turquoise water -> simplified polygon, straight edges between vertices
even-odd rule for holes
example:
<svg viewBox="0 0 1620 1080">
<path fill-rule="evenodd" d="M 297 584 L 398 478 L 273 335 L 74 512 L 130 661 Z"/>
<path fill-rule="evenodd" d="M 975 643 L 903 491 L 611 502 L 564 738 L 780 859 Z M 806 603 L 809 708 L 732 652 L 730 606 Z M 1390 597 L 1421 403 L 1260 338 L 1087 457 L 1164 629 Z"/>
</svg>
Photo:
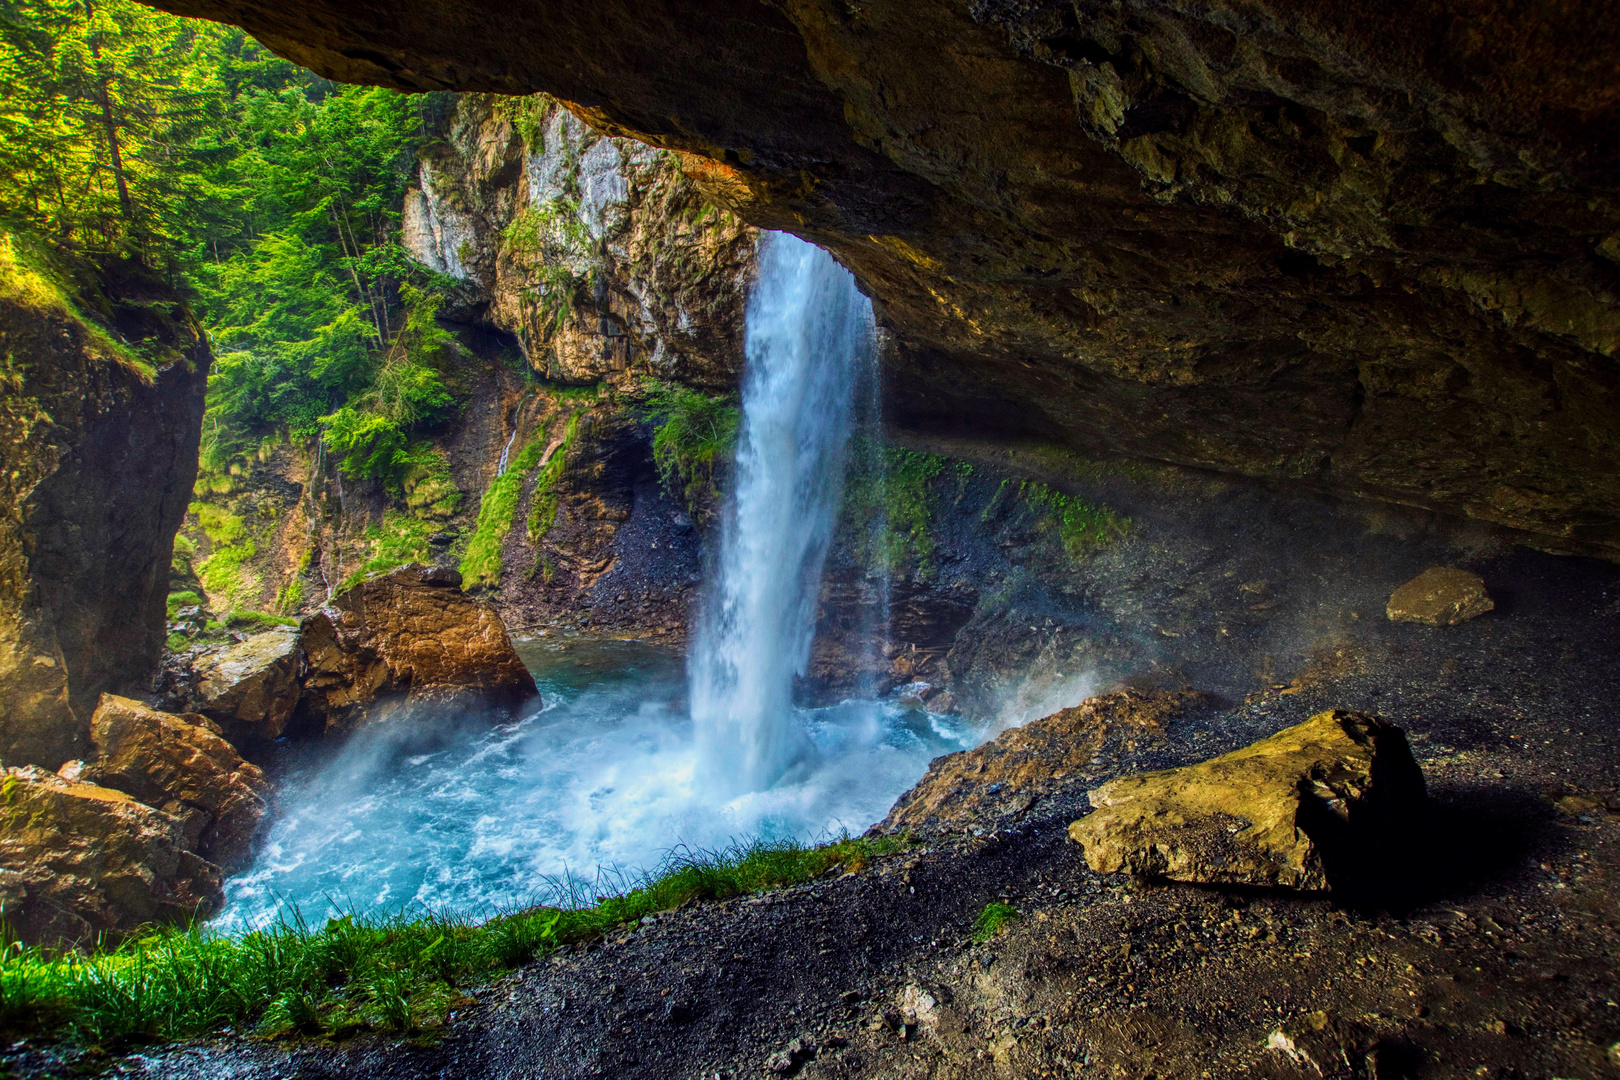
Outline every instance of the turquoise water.
<svg viewBox="0 0 1620 1080">
<path fill-rule="evenodd" d="M 402 730 L 382 725 L 361 732 L 340 746 L 324 743 L 300 748 L 279 777 L 279 812 L 254 865 L 227 882 L 227 907 L 213 922 L 227 931 L 262 925 L 297 908 L 312 922 L 342 912 L 454 912 L 476 917 L 553 898 L 566 877 L 592 888 L 616 887 L 659 864 L 678 845 L 711 849 L 755 838 L 812 840 L 865 829 L 923 774 L 930 759 L 979 741 L 968 725 L 882 700 L 791 711 L 809 750 L 767 789 L 734 796 L 699 778 L 682 656 L 634 642 L 543 639 L 516 643 L 538 682 L 545 708 L 524 722 L 493 728 L 473 718 L 447 717 L 430 749 L 398 742 Z"/>
</svg>

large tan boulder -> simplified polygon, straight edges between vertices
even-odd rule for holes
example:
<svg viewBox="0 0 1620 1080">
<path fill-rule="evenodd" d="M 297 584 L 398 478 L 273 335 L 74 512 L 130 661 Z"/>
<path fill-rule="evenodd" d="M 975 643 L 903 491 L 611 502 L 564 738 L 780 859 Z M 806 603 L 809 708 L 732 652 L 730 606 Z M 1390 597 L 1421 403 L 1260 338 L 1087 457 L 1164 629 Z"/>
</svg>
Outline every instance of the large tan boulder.
<svg viewBox="0 0 1620 1080">
<path fill-rule="evenodd" d="M 1493 610 L 1495 605 L 1480 577 L 1468 571 L 1446 567 L 1434 567 L 1398 588 L 1390 597 L 1386 611 L 1388 618 L 1395 622 L 1413 622 L 1431 626 L 1446 626 L 1458 624 Z"/>
<path fill-rule="evenodd" d="M 278 739 L 293 715 L 300 696 L 302 650 L 296 629 L 286 628 L 263 632 L 218 650 L 201 655 L 193 662 L 194 688 L 192 695 L 199 710 L 220 724 L 235 743 L 244 745 Z"/>
<path fill-rule="evenodd" d="M 1095 811 L 1070 825 L 1070 838 L 1083 845 L 1088 866 L 1100 872 L 1124 872 L 1185 882 L 1323 890 L 1360 878 L 1386 843 L 1414 825 L 1425 801 L 1424 781 L 1401 729 L 1369 715 L 1330 710 L 1242 749 L 1196 765 L 1124 777 L 1098 787 L 1089 796 Z"/>
<path fill-rule="evenodd" d="M 452 570 L 413 565 L 367 580 L 342 593 L 304 622 L 301 636 L 307 665 L 303 709 L 324 720 L 328 731 L 346 730 L 364 722 L 406 716 L 438 716 L 458 712 L 472 713 L 498 720 L 510 718 L 526 707 L 538 707 L 538 691 L 493 607 L 461 592 L 459 574 Z"/>
<path fill-rule="evenodd" d="M 186 821 L 196 833 L 195 851 L 228 872 L 244 868 L 250 861 L 256 836 L 267 815 L 271 788 L 259 767 L 244 760 L 230 743 L 209 728 L 181 717 L 152 710 L 130 699 L 104 694 L 92 718 L 89 736 L 98 755 L 78 769 L 78 778 L 123 792 Z"/>
<path fill-rule="evenodd" d="M 13 931 L 25 942 L 51 944 L 86 944 L 99 934 L 128 932 L 148 923 L 174 923 L 210 916 L 223 904 L 222 871 L 189 849 L 188 826 L 182 818 L 144 804 L 119 791 L 61 777 L 30 765 L 0 772 L 0 908 Z"/>
</svg>

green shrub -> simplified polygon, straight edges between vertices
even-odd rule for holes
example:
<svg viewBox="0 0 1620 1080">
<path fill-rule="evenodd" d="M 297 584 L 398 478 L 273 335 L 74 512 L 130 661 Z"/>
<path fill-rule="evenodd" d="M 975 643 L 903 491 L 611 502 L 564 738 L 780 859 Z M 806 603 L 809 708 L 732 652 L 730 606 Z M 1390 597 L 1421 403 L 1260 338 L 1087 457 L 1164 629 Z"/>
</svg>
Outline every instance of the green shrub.
<svg viewBox="0 0 1620 1080">
<path fill-rule="evenodd" d="M 998 900 L 987 904 L 974 923 L 970 935 L 972 941 L 978 945 L 990 940 L 1007 924 L 1021 919 L 1023 915 L 1015 908 Z"/>
<path fill-rule="evenodd" d="M 706 501 L 717 497 L 717 470 L 732 456 L 742 412 L 728 397 L 706 395 L 691 388 L 647 380 L 645 398 L 640 408 L 642 415 L 656 424 L 651 449 L 666 491 L 684 501 L 690 511 L 698 513 Z"/>
<path fill-rule="evenodd" d="M 844 839 L 823 845 L 753 844 L 716 852 L 677 850 L 658 871 L 616 895 L 577 905 L 580 882 L 564 883 L 557 904 L 508 913 L 479 924 L 447 916 L 364 918 L 351 914 L 312 928 L 297 914 L 265 930 L 230 938 L 201 927 L 159 930 L 111 949 L 55 955 L 13 944 L 0 953 L 0 1029 L 10 1036 L 42 1032 L 62 1033 L 77 1043 L 116 1050 L 138 1042 L 196 1037 L 228 1026 L 269 1036 L 342 1035 L 365 1029 L 399 1033 L 441 1030 L 467 987 L 568 943 L 582 942 L 633 929 L 644 916 L 696 901 L 719 900 L 800 883 L 839 869 L 854 870 L 905 845 L 904 838 Z"/>
</svg>

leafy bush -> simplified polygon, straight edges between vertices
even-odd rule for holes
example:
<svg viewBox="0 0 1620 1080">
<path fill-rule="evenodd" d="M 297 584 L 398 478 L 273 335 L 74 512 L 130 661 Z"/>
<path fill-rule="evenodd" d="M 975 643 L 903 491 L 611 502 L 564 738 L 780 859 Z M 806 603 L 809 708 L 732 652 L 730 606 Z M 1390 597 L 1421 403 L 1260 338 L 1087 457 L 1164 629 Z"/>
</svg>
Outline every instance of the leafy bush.
<svg viewBox="0 0 1620 1080">
<path fill-rule="evenodd" d="M 652 445 L 654 459 L 667 492 L 682 499 L 694 514 L 718 495 L 717 472 L 732 457 L 742 412 L 728 397 L 707 395 L 688 387 L 647 380 L 646 395 L 640 409 L 642 415 L 655 423 Z"/>
<path fill-rule="evenodd" d="M 844 839 L 826 845 L 752 844 L 715 852 L 682 850 L 672 853 L 660 870 L 615 895 L 579 904 L 584 882 L 561 882 L 556 904 L 504 914 L 480 924 L 449 916 L 367 918 L 351 914 L 312 928 L 299 916 L 235 939 L 200 928 L 160 930 L 110 949 L 56 956 L 12 943 L 0 953 L 0 1029 L 12 1035 L 61 1031 L 80 1044 L 116 1049 L 141 1041 L 189 1038 L 230 1026 L 270 1036 L 341 1035 L 365 1029 L 393 1032 L 431 1031 L 443 1027 L 466 987 L 567 944 L 632 930 L 643 916 L 697 901 L 719 900 L 803 882 L 838 869 L 855 869 L 906 844 L 904 838 Z"/>
</svg>

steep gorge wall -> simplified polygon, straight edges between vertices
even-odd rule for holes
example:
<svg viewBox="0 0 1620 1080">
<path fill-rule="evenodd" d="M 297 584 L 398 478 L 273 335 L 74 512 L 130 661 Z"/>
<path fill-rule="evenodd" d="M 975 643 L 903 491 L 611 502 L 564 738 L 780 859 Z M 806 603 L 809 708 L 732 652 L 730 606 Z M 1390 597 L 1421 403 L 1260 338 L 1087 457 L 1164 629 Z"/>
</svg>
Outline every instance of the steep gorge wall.
<svg viewBox="0 0 1620 1080">
<path fill-rule="evenodd" d="M 649 379 L 719 395 L 734 391 L 742 370 L 743 311 L 753 268 L 755 231 L 707 202 L 670 154 L 632 141 L 602 137 L 546 96 L 510 101 L 487 95 L 459 95 L 419 163 L 418 184 L 405 195 L 404 243 L 418 263 L 439 275 L 446 300 L 441 321 L 456 337 L 438 363 L 458 406 L 422 440 L 442 468 L 412 468 L 400 489 L 345 477 L 319 446 L 268 442 L 232 475 L 204 476 L 183 536 L 214 612 L 243 609 L 290 616 L 311 610 L 355 575 L 407 560 L 462 566 L 470 587 L 491 597 L 512 629 L 596 625 L 679 640 L 699 568 L 699 537 L 690 508 L 664 490 L 648 445 L 653 425 L 641 409 Z M 481 516 L 486 500 L 503 504 L 502 531 Z"/>
<path fill-rule="evenodd" d="M 1613 196 L 1620 115 L 1619 26 L 1596 0 L 1566 4 L 1226 2 L 839 4 L 715 0 L 676 12 L 632 0 L 531 5 L 507 2 L 164 0 L 162 8 L 238 22 L 281 53 L 336 78 L 420 90 L 552 91 L 600 129 L 680 150 L 712 195 L 758 226 L 789 229 L 826 245 L 859 275 L 898 337 L 890 405 L 914 432 L 1055 438 L 1084 453 L 1149 458 L 1463 513 L 1525 531 L 1552 549 L 1620 552 L 1620 481 L 1611 467 L 1619 425 L 1620 209 Z"/>
<path fill-rule="evenodd" d="M 0 473 L 5 511 L 0 518 L 0 759 L 9 765 L 33 764 L 52 769 L 84 752 L 91 714 L 102 692 L 138 685 L 149 679 L 161 651 L 172 544 L 196 473 L 199 435 L 210 355 L 200 329 L 173 293 L 138 267 L 116 263 L 73 294 L 51 277 L 12 259 L 9 236 L 0 267 L 0 359 L 6 392 L 0 396 Z"/>
</svg>

